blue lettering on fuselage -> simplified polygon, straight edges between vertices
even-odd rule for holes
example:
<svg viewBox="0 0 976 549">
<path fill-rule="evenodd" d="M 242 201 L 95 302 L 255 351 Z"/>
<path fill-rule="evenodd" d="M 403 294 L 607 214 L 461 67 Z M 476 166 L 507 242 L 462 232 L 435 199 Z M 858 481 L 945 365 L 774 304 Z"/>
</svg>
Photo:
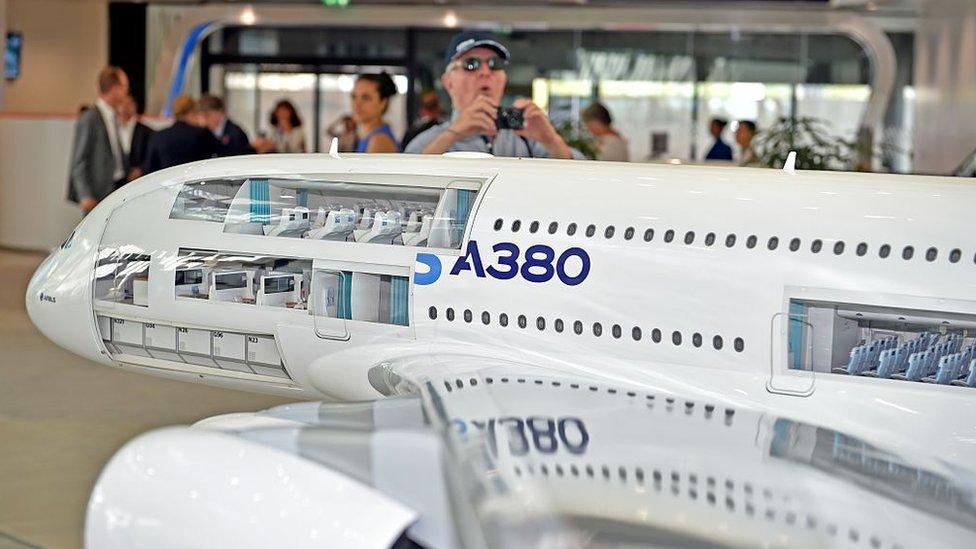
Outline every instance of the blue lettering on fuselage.
<svg viewBox="0 0 976 549">
<path fill-rule="evenodd" d="M 427 272 L 420 272 L 415 270 L 414 277 L 414 283 L 417 285 L 427 285 L 432 284 L 437 281 L 441 274 L 442 268 L 440 260 L 436 255 L 428 253 L 417 253 L 416 262 L 428 266 Z"/>
<path fill-rule="evenodd" d="M 590 258 L 586 251 L 578 247 L 571 247 L 557 255 L 552 247 L 542 244 L 529 246 L 523 255 L 518 245 L 508 242 L 500 242 L 493 245 L 491 249 L 495 254 L 494 262 L 485 267 L 477 241 L 470 240 L 463 255 L 457 258 L 449 273 L 452 276 L 459 276 L 465 271 L 472 271 L 477 278 L 491 277 L 500 280 L 508 280 L 518 277 L 533 283 L 545 283 L 556 277 L 565 285 L 576 286 L 586 279 L 590 270 Z M 417 253 L 417 262 L 428 267 L 427 272 L 414 272 L 414 283 L 418 285 L 431 285 L 438 280 L 442 271 L 442 265 L 439 257 L 429 253 Z M 569 268 L 568 263 L 579 263 Z"/>
</svg>

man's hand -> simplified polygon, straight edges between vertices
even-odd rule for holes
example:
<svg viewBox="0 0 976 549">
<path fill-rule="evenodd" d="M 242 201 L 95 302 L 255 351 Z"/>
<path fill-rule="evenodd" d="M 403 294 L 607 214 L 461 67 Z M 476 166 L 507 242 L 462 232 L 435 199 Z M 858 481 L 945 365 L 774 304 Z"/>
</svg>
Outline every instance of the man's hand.
<svg viewBox="0 0 976 549">
<path fill-rule="evenodd" d="M 274 140 L 266 137 L 260 136 L 251 141 L 251 146 L 259 153 L 269 153 L 277 151 L 277 145 Z"/>
<path fill-rule="evenodd" d="M 536 105 L 527 99 L 519 99 L 514 102 L 513 106 L 524 110 L 523 116 L 524 124 L 522 129 L 515 132 L 520 136 L 537 141 L 546 148 L 552 158 L 570 159 L 573 153 L 552 125 L 545 113 Z"/>
<path fill-rule="evenodd" d="M 128 181 L 132 181 L 139 178 L 143 175 L 143 170 L 139 167 L 134 167 L 130 169 L 128 176 Z"/>
<path fill-rule="evenodd" d="M 466 139 L 478 135 L 485 135 L 492 138 L 498 133 L 495 121 L 498 105 L 492 98 L 483 95 L 477 97 L 467 108 L 462 111 L 454 122 L 449 126 L 449 130 L 457 135 L 457 139 Z"/>
<path fill-rule="evenodd" d="M 466 108 L 460 112 L 458 116 L 445 131 L 427 145 L 422 152 L 426 154 L 440 154 L 446 152 L 457 141 L 479 135 L 483 135 L 493 138 L 497 133 L 497 128 L 495 124 L 495 120 L 497 113 L 497 103 L 491 98 L 487 96 L 479 96 Z"/>
<path fill-rule="evenodd" d="M 92 197 L 88 197 L 82 199 L 79 204 L 83 211 L 86 215 L 94 209 L 98 205 L 98 200 Z"/>
</svg>

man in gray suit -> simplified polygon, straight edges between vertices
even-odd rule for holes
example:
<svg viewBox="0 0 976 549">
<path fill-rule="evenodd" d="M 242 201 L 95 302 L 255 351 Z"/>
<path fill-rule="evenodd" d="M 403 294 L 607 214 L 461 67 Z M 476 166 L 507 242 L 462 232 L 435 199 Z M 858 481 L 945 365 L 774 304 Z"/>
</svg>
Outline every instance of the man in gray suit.
<svg viewBox="0 0 976 549">
<path fill-rule="evenodd" d="M 116 109 L 129 93 L 129 83 L 126 74 L 118 67 L 108 66 L 100 71 L 98 77 L 99 96 L 94 105 L 86 109 L 79 117 L 75 129 L 70 166 L 68 198 L 79 204 L 85 214 L 91 211 L 98 203 L 126 181 L 125 162 L 119 136 Z"/>
</svg>

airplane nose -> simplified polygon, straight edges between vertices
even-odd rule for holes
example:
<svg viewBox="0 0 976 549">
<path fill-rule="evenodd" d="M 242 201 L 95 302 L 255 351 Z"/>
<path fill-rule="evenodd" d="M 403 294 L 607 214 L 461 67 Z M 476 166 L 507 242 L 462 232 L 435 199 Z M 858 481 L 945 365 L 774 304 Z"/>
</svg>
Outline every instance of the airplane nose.
<svg viewBox="0 0 976 549">
<path fill-rule="evenodd" d="M 32 276 L 25 297 L 26 309 L 31 320 L 37 329 L 58 346 L 89 359 L 108 364 L 108 360 L 102 353 L 91 304 L 91 275 L 94 258 L 93 242 L 82 237 L 79 227 L 65 242 L 45 259 Z"/>
</svg>

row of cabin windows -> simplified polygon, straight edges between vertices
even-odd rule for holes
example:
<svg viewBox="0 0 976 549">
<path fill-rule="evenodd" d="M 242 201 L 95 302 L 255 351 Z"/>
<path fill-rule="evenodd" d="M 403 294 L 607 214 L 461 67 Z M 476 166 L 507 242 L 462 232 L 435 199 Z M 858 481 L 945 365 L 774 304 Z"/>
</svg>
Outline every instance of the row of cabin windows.
<svg viewBox="0 0 976 549">
<path fill-rule="evenodd" d="M 571 329 L 576 335 L 580 335 L 589 330 L 593 336 L 600 337 L 604 334 L 604 325 L 598 321 L 586 326 L 580 319 L 572 322 Z M 558 318 L 552 321 L 551 328 L 558 333 L 562 333 L 567 330 L 567 323 L 562 319 Z M 612 324 L 609 329 L 609 334 L 615 339 L 621 339 L 624 334 L 624 329 L 618 324 Z M 650 339 L 655 343 L 659 343 L 665 339 L 665 333 L 657 327 L 650 331 Z M 685 340 L 685 336 L 679 331 L 673 331 L 670 335 L 670 340 L 674 346 L 681 346 Z M 691 335 L 691 344 L 697 348 L 704 346 L 705 337 L 700 333 L 696 332 Z M 641 341 L 644 337 L 644 333 L 641 327 L 635 326 L 630 329 L 630 337 L 635 341 Z M 541 315 L 534 319 L 535 327 L 540 331 L 545 331 L 549 325 L 547 319 Z M 514 323 L 523 330 L 529 326 L 529 318 L 525 315 L 517 315 Z M 723 337 L 719 335 L 714 335 L 711 340 L 712 347 L 717 350 L 721 350 L 725 344 Z M 510 316 L 506 313 L 499 313 L 496 320 L 500 326 L 507 327 L 510 323 Z M 463 321 L 470 324 L 474 321 L 474 314 L 469 308 L 460 313 Z M 745 346 L 744 341 L 740 336 L 733 339 L 733 349 L 737 352 L 742 352 Z M 458 316 L 453 308 L 444 309 L 444 316 L 447 320 L 452 322 L 456 320 Z M 487 311 L 482 311 L 480 315 L 481 324 L 490 325 L 492 321 L 492 314 Z M 436 320 L 439 314 L 438 307 L 432 306 L 428 308 L 428 317 L 432 320 Z"/>
<path fill-rule="evenodd" d="M 927 262 L 935 262 L 940 253 L 937 247 L 928 247 L 924 255 Z M 878 249 L 878 257 L 885 259 L 891 255 L 893 247 L 889 244 L 883 244 Z M 901 257 L 905 260 L 911 260 L 915 255 L 915 247 L 910 245 L 901 249 Z M 820 253 L 825 246 L 822 239 L 813 239 L 809 248 L 812 253 Z M 771 251 L 779 247 L 781 239 L 777 236 L 770 236 L 764 246 Z M 845 241 L 835 241 L 832 247 L 832 253 L 839 256 L 845 252 L 846 245 Z M 955 248 L 948 253 L 949 263 L 958 263 L 962 257 L 962 250 Z M 695 231 L 686 231 L 681 240 L 687 245 L 695 244 L 697 236 Z M 759 244 L 759 236 L 749 235 L 745 240 L 746 249 L 755 249 Z M 869 244 L 862 242 L 855 247 L 855 254 L 860 257 L 867 256 L 869 249 Z M 705 246 L 710 247 L 717 243 L 718 236 L 713 232 L 708 232 L 703 240 Z M 788 249 L 793 252 L 799 251 L 802 246 L 801 238 L 791 238 L 788 244 Z M 672 243 L 678 235 L 674 229 L 667 229 L 663 235 L 663 242 Z M 738 238 L 737 234 L 731 233 L 724 238 L 725 247 L 731 248 L 736 245 Z M 634 227 L 627 227 L 623 233 L 624 240 L 632 240 L 638 232 Z M 646 228 L 642 237 L 645 242 L 651 242 L 656 234 L 654 228 Z M 604 229 L 603 236 L 607 239 L 614 238 L 617 229 L 611 224 Z M 584 231 L 585 237 L 593 237 L 598 232 L 595 224 L 588 224 Z M 578 232 L 577 223 L 569 223 L 566 227 L 566 235 L 573 236 Z M 540 222 L 534 220 L 529 226 L 529 233 L 537 233 L 541 227 Z M 519 232 L 523 223 L 519 219 L 511 222 L 511 232 Z M 558 233 L 559 225 L 556 221 L 548 224 L 548 234 Z M 503 219 L 498 218 L 493 225 L 495 231 L 501 231 L 505 224 Z"/>
</svg>

